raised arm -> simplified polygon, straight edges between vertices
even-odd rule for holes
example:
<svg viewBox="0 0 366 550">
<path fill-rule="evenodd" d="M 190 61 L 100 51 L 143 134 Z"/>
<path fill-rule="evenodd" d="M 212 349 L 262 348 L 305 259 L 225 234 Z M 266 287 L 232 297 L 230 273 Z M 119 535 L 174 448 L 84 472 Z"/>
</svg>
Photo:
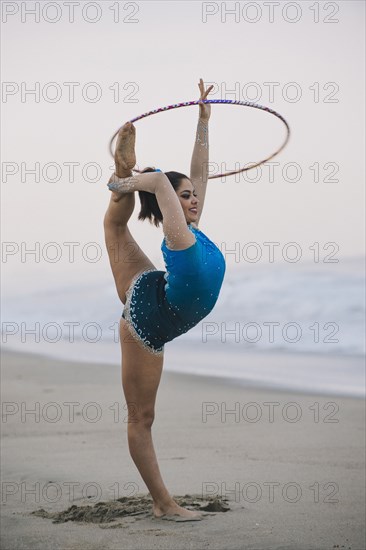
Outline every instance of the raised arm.
<svg viewBox="0 0 366 550">
<path fill-rule="evenodd" d="M 211 111 L 211 105 L 203 103 L 199 105 L 200 109 L 193 152 L 191 161 L 190 174 L 190 178 L 197 194 L 197 198 L 199 199 L 198 208 L 198 218 L 196 224 L 197 226 L 201 216 L 205 199 L 208 176 L 209 144 L 208 124 Z M 206 90 L 205 90 L 203 81 L 201 78 L 198 85 L 201 93 L 200 100 L 205 100 L 212 89 L 213 85 Z"/>
</svg>

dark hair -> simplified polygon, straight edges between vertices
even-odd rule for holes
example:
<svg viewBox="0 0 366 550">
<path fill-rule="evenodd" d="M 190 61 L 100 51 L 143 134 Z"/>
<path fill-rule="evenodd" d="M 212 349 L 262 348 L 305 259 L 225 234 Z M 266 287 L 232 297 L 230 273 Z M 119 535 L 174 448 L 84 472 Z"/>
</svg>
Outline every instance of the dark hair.
<svg viewBox="0 0 366 550">
<path fill-rule="evenodd" d="M 158 204 L 155 194 L 144 191 L 138 191 L 141 204 L 141 209 L 137 219 L 144 220 L 147 218 L 153 224 L 158 227 L 163 220 L 163 216 Z M 190 179 L 185 174 L 174 171 L 164 172 L 165 176 L 166 175 L 175 191 L 178 189 L 183 179 Z M 149 167 L 145 169 L 140 173 L 155 172 L 155 169 Z"/>
</svg>

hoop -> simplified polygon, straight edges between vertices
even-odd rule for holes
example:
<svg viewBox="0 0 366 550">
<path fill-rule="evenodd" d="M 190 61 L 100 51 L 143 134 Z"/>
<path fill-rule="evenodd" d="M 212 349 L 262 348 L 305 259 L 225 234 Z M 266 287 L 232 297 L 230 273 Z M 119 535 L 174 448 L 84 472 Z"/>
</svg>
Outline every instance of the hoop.
<svg viewBox="0 0 366 550">
<path fill-rule="evenodd" d="M 132 119 L 129 122 L 133 123 L 147 117 L 155 114 L 173 109 L 195 105 L 199 105 L 200 103 L 213 104 L 228 104 L 244 106 L 264 110 L 280 119 L 284 123 L 287 132 L 285 139 L 280 147 L 272 154 L 268 157 L 260 161 L 249 166 L 236 171 L 232 171 L 217 175 L 209 176 L 208 179 L 213 179 L 228 176 L 247 171 L 259 166 L 273 158 L 281 152 L 289 141 L 290 133 L 290 128 L 284 117 L 275 111 L 267 107 L 254 103 L 234 100 L 218 99 L 207 99 L 205 100 L 199 100 L 184 102 L 163 107 L 150 111 Z M 112 144 L 120 129 L 120 127 L 114 134 L 110 140 L 109 145 L 109 151 L 113 158 L 114 156 L 112 149 Z M 133 171 L 136 172 L 141 173 L 141 171 L 134 168 Z"/>
</svg>

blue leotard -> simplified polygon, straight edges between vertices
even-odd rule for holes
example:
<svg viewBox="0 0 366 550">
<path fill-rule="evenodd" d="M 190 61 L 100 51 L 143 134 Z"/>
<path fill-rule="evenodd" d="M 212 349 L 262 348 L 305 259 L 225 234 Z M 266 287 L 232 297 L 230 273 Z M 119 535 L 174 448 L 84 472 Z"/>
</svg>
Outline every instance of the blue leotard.
<svg viewBox="0 0 366 550">
<path fill-rule="evenodd" d="M 195 243 L 183 250 L 168 250 L 164 239 L 161 246 L 166 271 L 152 269 L 146 270 L 134 277 L 126 294 L 126 302 L 122 316 L 129 324 L 132 335 L 149 351 L 162 356 L 164 349 L 164 344 L 189 330 L 210 313 L 217 301 L 224 277 L 226 267 L 224 256 L 214 243 L 201 231 L 189 224 L 188 227 L 196 237 Z"/>
</svg>

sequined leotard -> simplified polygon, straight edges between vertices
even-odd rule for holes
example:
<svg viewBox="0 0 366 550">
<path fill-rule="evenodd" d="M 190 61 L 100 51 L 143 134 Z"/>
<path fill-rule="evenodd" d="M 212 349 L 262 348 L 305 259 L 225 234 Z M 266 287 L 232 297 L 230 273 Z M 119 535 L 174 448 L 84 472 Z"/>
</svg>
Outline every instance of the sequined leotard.
<svg viewBox="0 0 366 550">
<path fill-rule="evenodd" d="M 189 224 L 188 227 L 196 237 L 196 242 L 185 250 L 168 250 L 164 239 L 161 246 L 166 271 L 151 269 L 145 271 L 135 276 L 126 294 L 126 302 L 122 316 L 128 322 L 133 337 L 137 340 L 149 351 L 162 356 L 164 349 L 164 344 L 193 328 L 196 324 L 210 313 L 217 301 L 224 277 L 226 267 L 224 256 L 214 243 L 201 231 Z"/>
</svg>

